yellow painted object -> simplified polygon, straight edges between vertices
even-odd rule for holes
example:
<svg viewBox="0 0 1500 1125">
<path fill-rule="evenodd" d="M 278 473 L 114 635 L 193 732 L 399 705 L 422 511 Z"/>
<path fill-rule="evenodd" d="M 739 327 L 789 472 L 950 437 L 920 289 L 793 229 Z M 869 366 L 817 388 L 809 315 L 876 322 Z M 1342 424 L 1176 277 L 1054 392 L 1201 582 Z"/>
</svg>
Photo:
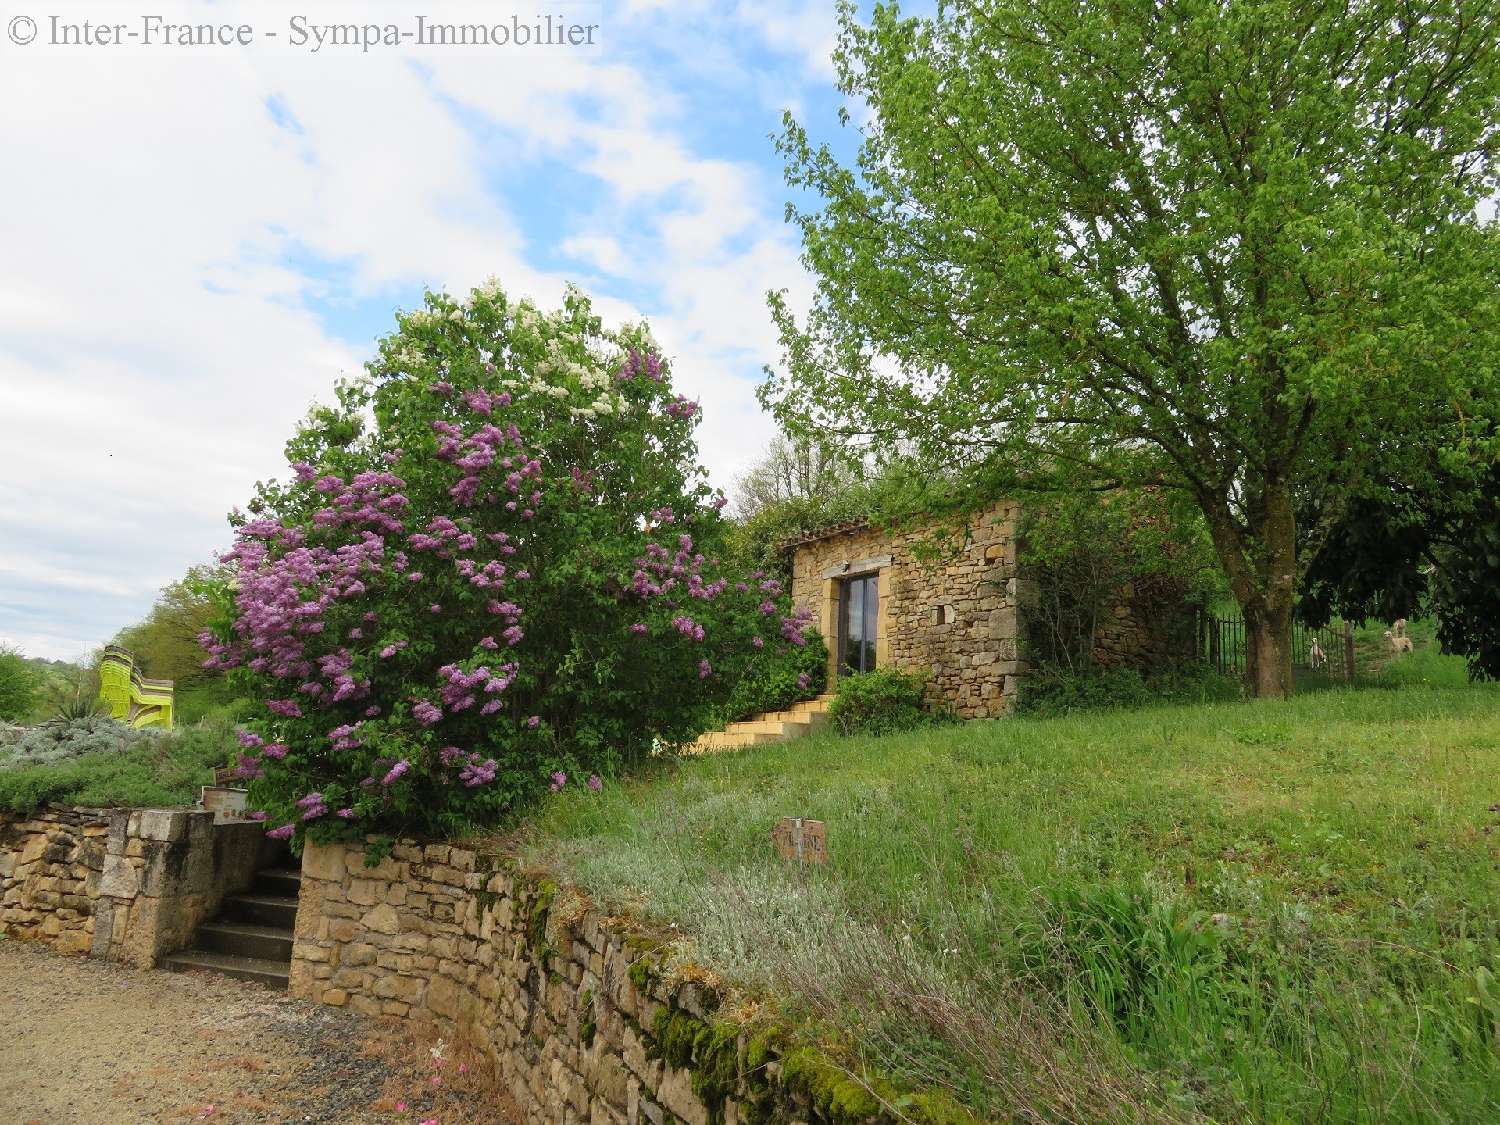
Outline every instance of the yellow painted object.
<svg viewBox="0 0 1500 1125">
<path fill-rule="evenodd" d="M 685 748 L 686 753 L 697 755 L 737 749 L 749 746 L 783 742 L 806 734 L 826 721 L 828 707 L 834 697 L 833 693 L 826 693 L 813 699 L 798 703 L 788 710 L 760 715 L 752 719 L 731 723 L 721 730 L 707 732 Z"/>
<path fill-rule="evenodd" d="M 173 727 L 174 684 L 171 680 L 145 678 L 136 670 L 134 656 L 129 650 L 116 646 L 106 646 L 100 664 L 100 699 L 107 704 L 113 717 L 137 728 L 159 725 L 169 730 Z"/>
</svg>

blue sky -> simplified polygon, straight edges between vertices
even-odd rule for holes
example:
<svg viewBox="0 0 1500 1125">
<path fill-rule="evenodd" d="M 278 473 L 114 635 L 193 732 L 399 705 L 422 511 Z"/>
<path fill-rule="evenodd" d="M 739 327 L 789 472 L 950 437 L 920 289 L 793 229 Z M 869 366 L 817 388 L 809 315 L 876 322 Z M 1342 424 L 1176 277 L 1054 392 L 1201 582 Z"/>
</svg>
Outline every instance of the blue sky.
<svg viewBox="0 0 1500 1125">
<path fill-rule="evenodd" d="M 245 52 L 208 58 L 135 52 L 32 52 L 0 46 L 0 99 L 28 110 L 0 115 L 7 174 L 0 181 L 0 608 L 0 641 L 45 658 L 77 658 L 144 614 L 161 586 L 228 545 L 224 513 L 249 498 L 255 480 L 283 472 L 279 449 L 306 408 L 364 360 L 398 308 L 416 305 L 425 286 L 463 290 L 494 274 L 510 291 L 553 303 L 569 280 L 589 289 L 607 317 L 649 316 L 685 391 L 706 405 L 699 441 L 715 482 L 729 488 L 773 432 L 753 400 L 762 365 L 778 358 L 763 294 L 773 287 L 808 293 L 794 232 L 782 221 L 787 192 L 771 139 L 788 108 L 823 137 L 837 137 L 839 99 L 828 58 L 835 32 L 833 3 L 635 1 L 598 6 L 602 46 L 590 54 L 432 57 Z M 248 0 L 189 1 L 203 14 L 252 10 Z M 457 0 L 428 0 L 437 15 Z"/>
</svg>

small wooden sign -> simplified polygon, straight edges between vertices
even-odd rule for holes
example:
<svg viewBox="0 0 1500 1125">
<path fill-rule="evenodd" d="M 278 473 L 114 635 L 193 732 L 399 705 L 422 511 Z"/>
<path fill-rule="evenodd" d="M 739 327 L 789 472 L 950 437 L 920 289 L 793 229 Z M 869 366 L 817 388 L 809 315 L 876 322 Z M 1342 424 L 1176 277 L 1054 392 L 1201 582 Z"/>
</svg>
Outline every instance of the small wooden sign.
<svg viewBox="0 0 1500 1125">
<path fill-rule="evenodd" d="M 785 817 L 771 830 L 771 838 L 778 852 L 783 858 L 803 863 L 826 864 L 827 860 L 825 824 L 821 821 L 798 817 Z"/>
</svg>

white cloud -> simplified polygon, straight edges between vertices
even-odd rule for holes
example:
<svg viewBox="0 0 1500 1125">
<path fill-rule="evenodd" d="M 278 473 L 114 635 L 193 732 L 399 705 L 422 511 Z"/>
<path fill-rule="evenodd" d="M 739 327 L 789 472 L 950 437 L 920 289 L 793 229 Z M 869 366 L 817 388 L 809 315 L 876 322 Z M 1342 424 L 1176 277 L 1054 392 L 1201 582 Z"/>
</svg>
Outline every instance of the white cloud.
<svg viewBox="0 0 1500 1125">
<path fill-rule="evenodd" d="M 0 637 L 38 655 L 72 657 L 144 614 L 156 589 L 226 544 L 225 510 L 249 498 L 254 480 L 281 472 L 281 446 L 309 404 L 360 363 L 366 345 L 345 343 L 321 310 L 344 302 L 410 295 L 425 284 L 464 289 L 495 273 L 511 291 L 556 301 L 566 277 L 536 264 L 555 251 L 597 272 L 598 305 L 607 315 L 649 315 L 685 392 L 706 404 L 700 440 L 717 483 L 727 486 L 760 450 L 771 429 L 752 399 L 758 367 L 777 354 L 762 295 L 767 288 L 804 284 L 790 233 L 782 226 L 774 171 L 693 150 L 684 127 L 694 99 L 663 73 L 646 74 L 623 53 L 496 65 L 472 58 L 421 66 L 395 58 L 217 57 L 211 60 L 96 53 L 88 57 L 8 53 L 0 73 L 0 147 L 9 154 L 0 205 Z M 550 195 L 547 182 L 529 184 L 530 200 L 497 194 L 495 173 L 541 159 L 563 164 L 603 188 L 597 214 L 579 217 L 553 247 L 540 244 L 523 213 Z M 733 17 L 796 54 L 819 20 L 799 21 L 795 5 L 738 5 Z M 672 12 L 639 4 L 616 10 L 612 33 L 628 37 L 634 19 L 672 20 Z M 636 283 L 614 292 L 611 277 Z"/>
</svg>

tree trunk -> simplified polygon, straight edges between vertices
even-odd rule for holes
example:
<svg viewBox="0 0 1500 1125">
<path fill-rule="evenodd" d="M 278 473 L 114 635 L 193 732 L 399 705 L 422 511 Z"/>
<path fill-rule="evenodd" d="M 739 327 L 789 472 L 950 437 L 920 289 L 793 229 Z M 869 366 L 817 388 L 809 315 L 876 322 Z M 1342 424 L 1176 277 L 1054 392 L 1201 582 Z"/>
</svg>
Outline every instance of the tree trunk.
<svg viewBox="0 0 1500 1125">
<path fill-rule="evenodd" d="M 1286 698 L 1292 693 L 1292 607 L 1289 601 L 1273 610 L 1270 606 L 1245 611 L 1247 653 L 1246 658 L 1246 683 L 1252 695 L 1261 698 Z"/>
<path fill-rule="evenodd" d="M 1293 691 L 1292 666 L 1293 615 L 1296 565 L 1295 514 L 1290 490 L 1281 482 L 1268 483 L 1263 496 L 1263 517 L 1258 575 L 1258 596 L 1253 599 L 1253 607 L 1245 606 L 1247 646 L 1247 683 L 1252 694 L 1260 698 L 1287 698 Z"/>
<path fill-rule="evenodd" d="M 1261 494 L 1257 523 L 1242 537 L 1221 497 L 1207 497 L 1203 504 L 1211 536 L 1245 621 L 1246 650 L 1245 677 L 1250 694 L 1263 698 L 1284 698 L 1292 694 L 1292 631 L 1296 565 L 1295 514 L 1289 489 L 1282 483 L 1269 484 Z M 1256 549 L 1250 551 L 1245 538 L 1250 538 Z"/>
</svg>

